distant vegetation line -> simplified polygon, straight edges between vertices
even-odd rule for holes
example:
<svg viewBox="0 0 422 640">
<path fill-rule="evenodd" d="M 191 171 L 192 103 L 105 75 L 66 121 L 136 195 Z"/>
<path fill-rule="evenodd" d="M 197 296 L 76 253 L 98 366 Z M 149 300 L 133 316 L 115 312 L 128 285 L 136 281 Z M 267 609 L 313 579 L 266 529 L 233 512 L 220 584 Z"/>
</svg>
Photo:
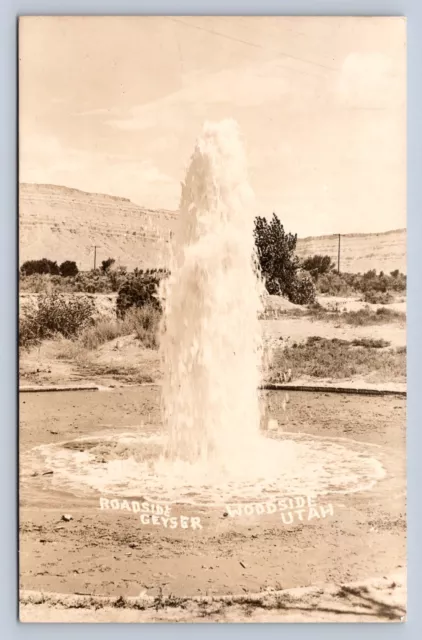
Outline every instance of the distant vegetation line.
<svg viewBox="0 0 422 640">
<path fill-rule="evenodd" d="M 386 304 L 392 301 L 395 293 L 402 293 L 406 291 L 406 276 L 397 269 L 388 274 L 374 269 L 361 273 L 338 272 L 330 256 L 318 254 L 302 259 L 296 255 L 297 235 L 286 233 L 278 217 L 274 213 L 271 220 L 258 216 L 255 221 L 254 237 L 261 272 L 265 280 L 268 294 L 285 296 L 294 304 L 308 304 L 314 302 L 316 294 L 344 296 L 362 294 L 366 302 L 373 303 Z M 135 269 L 130 272 L 123 266 L 117 266 L 114 257 L 102 261 L 99 268 L 81 272 L 75 260 L 66 260 L 60 264 L 47 258 L 25 261 L 20 268 L 20 291 L 33 293 L 64 292 L 104 293 L 119 292 L 123 287 L 127 287 L 129 283 L 150 281 L 150 288 L 168 274 L 167 269 Z"/>
</svg>

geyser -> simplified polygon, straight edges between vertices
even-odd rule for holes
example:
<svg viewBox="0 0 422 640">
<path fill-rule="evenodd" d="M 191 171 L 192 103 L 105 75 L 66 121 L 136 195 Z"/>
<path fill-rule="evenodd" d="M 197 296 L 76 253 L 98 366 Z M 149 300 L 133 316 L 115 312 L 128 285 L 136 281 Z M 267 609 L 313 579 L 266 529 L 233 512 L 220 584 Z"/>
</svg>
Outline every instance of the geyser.
<svg viewBox="0 0 422 640">
<path fill-rule="evenodd" d="M 179 223 L 174 239 L 171 273 L 164 290 L 165 304 L 162 344 L 164 369 L 163 398 L 163 419 L 168 431 L 167 457 L 192 463 L 201 461 L 214 469 L 232 470 L 239 459 L 251 456 L 259 436 L 260 410 L 258 391 L 261 374 L 261 334 L 258 320 L 263 289 L 256 266 L 253 231 L 254 225 L 253 195 L 248 182 L 244 150 L 236 123 L 230 119 L 217 124 L 206 124 L 194 150 L 182 188 Z"/>
</svg>

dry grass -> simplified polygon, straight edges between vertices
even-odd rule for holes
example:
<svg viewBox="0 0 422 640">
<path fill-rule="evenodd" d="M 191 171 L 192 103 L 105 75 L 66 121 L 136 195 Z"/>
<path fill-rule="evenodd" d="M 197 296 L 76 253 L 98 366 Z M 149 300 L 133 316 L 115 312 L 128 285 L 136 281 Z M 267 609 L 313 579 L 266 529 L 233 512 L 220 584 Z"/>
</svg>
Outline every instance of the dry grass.
<svg viewBox="0 0 422 640">
<path fill-rule="evenodd" d="M 147 305 L 141 308 L 133 308 L 128 311 L 123 319 L 108 319 L 104 318 L 99 320 L 92 326 L 85 329 L 77 336 L 75 340 L 63 344 L 63 348 L 59 357 L 66 359 L 74 359 L 84 351 L 92 351 L 98 349 L 101 345 L 120 337 L 135 334 L 145 348 L 152 349 L 158 348 L 158 334 L 160 319 L 160 313 L 151 306 Z"/>
<path fill-rule="evenodd" d="M 362 326 L 384 324 L 393 322 L 406 323 L 406 314 L 397 310 L 380 307 L 374 311 L 369 307 L 367 306 L 357 311 L 349 311 L 341 314 L 341 319 L 344 323 L 356 326 Z"/>
<path fill-rule="evenodd" d="M 363 338 L 356 338 L 351 341 L 352 345 L 357 347 L 376 348 L 384 348 L 389 347 L 391 343 L 383 339 Z"/>
<path fill-rule="evenodd" d="M 389 348 L 387 343 L 381 345 L 381 341 L 362 340 L 353 342 L 337 339 L 327 339 L 315 336 L 309 338 L 306 342 L 281 349 L 276 353 L 270 371 L 270 381 L 279 382 L 284 371 L 291 369 L 295 378 L 301 377 L 343 379 L 358 377 L 369 379 L 373 382 L 406 382 L 406 348 Z"/>
<path fill-rule="evenodd" d="M 124 321 L 132 327 L 132 331 L 141 342 L 145 348 L 154 349 L 158 349 L 158 343 L 159 327 L 161 319 L 161 314 L 157 309 L 150 305 L 146 305 L 140 308 L 133 308 L 126 313 Z"/>
<path fill-rule="evenodd" d="M 127 331 L 122 322 L 115 320 L 104 319 L 99 320 L 95 325 L 84 330 L 78 337 L 76 342 L 81 346 L 90 351 L 97 349 L 105 343 L 123 335 L 127 335 L 131 331 Z"/>
<path fill-rule="evenodd" d="M 70 299 L 58 294 L 42 295 L 38 301 L 38 305 L 19 318 L 19 346 L 23 348 L 30 348 L 46 339 L 50 339 L 58 335 L 68 338 L 77 336 L 94 322 L 94 313 L 95 309 L 92 300 L 84 296 Z"/>
<path fill-rule="evenodd" d="M 87 357 L 88 353 L 88 349 L 83 346 L 78 340 L 60 339 L 57 343 L 55 357 L 59 360 L 73 361 L 77 363 L 81 363 L 85 361 Z"/>
<path fill-rule="evenodd" d="M 303 312 L 293 312 L 292 316 L 296 317 L 305 315 L 314 320 L 320 320 L 330 322 L 341 323 L 353 326 L 366 326 L 399 323 L 401 324 L 406 322 L 406 314 L 397 310 L 381 307 L 374 309 L 367 305 L 358 310 L 342 311 L 339 309 L 328 309 L 318 303 L 311 305 Z"/>
<path fill-rule="evenodd" d="M 262 315 L 263 319 L 298 318 L 330 322 L 340 323 L 353 326 L 366 326 L 396 323 L 404 324 L 406 321 L 406 314 L 396 310 L 385 307 L 381 307 L 374 309 L 367 305 L 358 310 L 343 311 L 339 308 L 329 309 L 317 302 L 306 307 L 295 309 L 272 309 L 268 310 Z"/>
</svg>

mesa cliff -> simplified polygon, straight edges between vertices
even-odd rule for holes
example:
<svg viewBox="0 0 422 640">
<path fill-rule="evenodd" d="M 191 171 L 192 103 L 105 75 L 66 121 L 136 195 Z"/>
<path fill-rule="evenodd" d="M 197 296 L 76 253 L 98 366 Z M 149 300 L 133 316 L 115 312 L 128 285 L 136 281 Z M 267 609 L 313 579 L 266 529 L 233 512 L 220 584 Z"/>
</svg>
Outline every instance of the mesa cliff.
<svg viewBox="0 0 422 640">
<path fill-rule="evenodd" d="M 174 229 L 178 212 L 160 209 L 152 210 L 135 204 L 126 198 L 86 192 L 76 189 L 54 185 L 21 183 L 19 189 L 20 264 L 29 259 L 39 259 L 44 257 L 61 262 L 65 260 L 75 260 L 80 270 L 88 270 L 94 266 L 94 246 L 96 246 L 97 265 L 111 256 L 117 263 L 129 267 L 150 268 L 167 266 L 171 234 Z M 406 229 L 401 229 L 382 233 L 362 234 L 347 234 L 341 236 L 341 255 L 340 270 L 350 272 L 363 272 L 371 269 L 382 270 L 387 273 L 395 269 L 406 272 Z M 326 235 L 298 239 L 297 252 L 301 258 L 316 254 L 329 255 L 337 266 L 338 235 Z"/>
</svg>

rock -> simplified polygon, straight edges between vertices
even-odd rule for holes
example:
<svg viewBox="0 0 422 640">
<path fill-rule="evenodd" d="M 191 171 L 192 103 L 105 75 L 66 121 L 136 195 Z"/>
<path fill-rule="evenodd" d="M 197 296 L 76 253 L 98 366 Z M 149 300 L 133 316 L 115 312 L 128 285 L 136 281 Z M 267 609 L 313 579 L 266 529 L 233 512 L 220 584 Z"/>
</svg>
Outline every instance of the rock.
<svg viewBox="0 0 422 640">
<path fill-rule="evenodd" d="M 62 514 L 61 520 L 66 521 L 64 522 L 68 522 L 72 520 L 73 520 L 73 518 L 72 516 L 68 514 L 64 514 L 63 516 Z"/>
</svg>

